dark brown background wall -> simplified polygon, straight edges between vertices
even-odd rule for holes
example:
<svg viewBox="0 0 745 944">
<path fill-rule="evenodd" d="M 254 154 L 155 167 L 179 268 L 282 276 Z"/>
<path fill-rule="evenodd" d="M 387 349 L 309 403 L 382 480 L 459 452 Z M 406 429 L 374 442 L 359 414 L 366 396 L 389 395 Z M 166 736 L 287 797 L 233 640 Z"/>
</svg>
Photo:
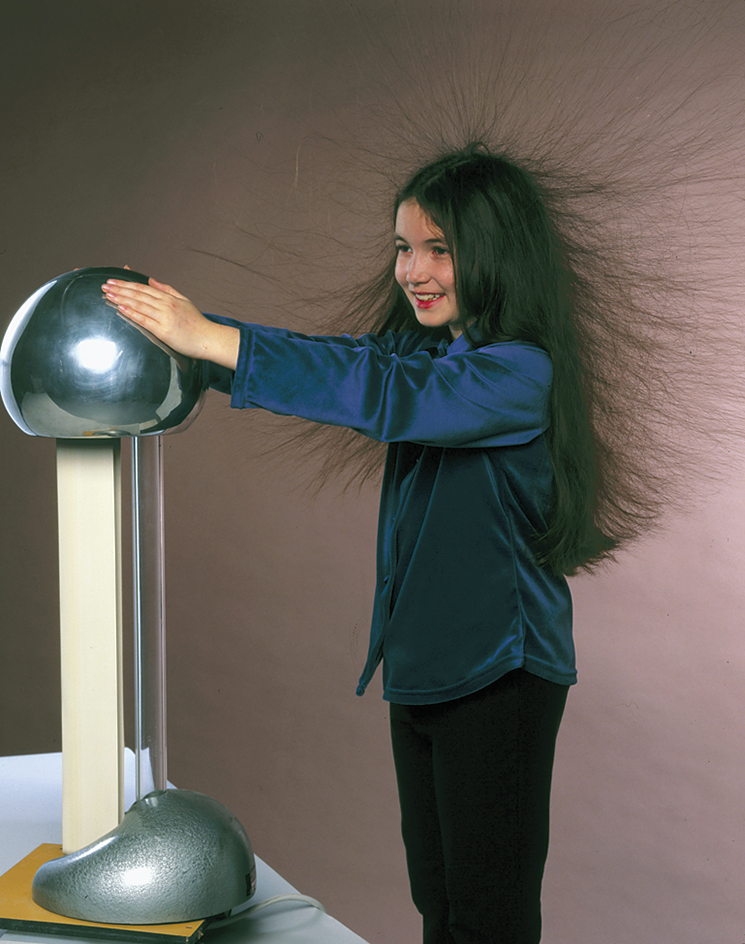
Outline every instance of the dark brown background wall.
<svg viewBox="0 0 745 944">
<path fill-rule="evenodd" d="M 574 133 L 616 143 L 651 117 L 662 126 L 690 91 L 694 100 L 676 113 L 686 128 L 706 127 L 701 143 L 721 176 L 732 259 L 741 257 L 742 173 L 741 105 L 745 21 L 741 2 L 522 2 L 290 2 L 286 0 L 8 0 L 0 10 L 0 193 L 0 328 L 36 286 L 76 266 L 126 264 L 174 284 L 203 308 L 302 329 L 319 322 L 324 310 L 299 302 L 322 288 L 350 287 L 369 266 L 368 247 L 387 222 L 381 168 L 409 155 L 438 123 L 453 124 L 459 87 L 478 108 L 501 113 L 508 134 L 531 145 L 547 127 L 564 148 Z M 302 488 L 303 464 L 289 449 L 264 455 L 286 427 L 257 415 L 233 415 L 216 394 L 188 432 L 166 438 L 169 776 L 177 785 L 200 790 L 225 802 L 243 820 L 259 855 L 369 941 L 402 944 L 417 940 L 417 917 L 409 904 L 383 703 L 377 682 L 363 700 L 353 694 L 365 652 L 373 574 L 376 493 L 329 487 L 316 498 Z M 546 939 L 554 944 L 740 943 L 744 913 L 743 718 L 743 448 L 733 441 L 721 453 L 722 479 L 687 518 L 672 519 L 665 533 L 638 546 L 605 573 L 574 581 L 581 684 L 572 693 L 560 741 L 555 782 L 553 843 L 545 884 Z M 2 411 L 0 415 L 1 623 L 0 752 L 7 754 L 60 750 L 54 442 L 23 436 Z M 737 311 L 736 268 L 723 256 L 719 264 Z"/>
</svg>

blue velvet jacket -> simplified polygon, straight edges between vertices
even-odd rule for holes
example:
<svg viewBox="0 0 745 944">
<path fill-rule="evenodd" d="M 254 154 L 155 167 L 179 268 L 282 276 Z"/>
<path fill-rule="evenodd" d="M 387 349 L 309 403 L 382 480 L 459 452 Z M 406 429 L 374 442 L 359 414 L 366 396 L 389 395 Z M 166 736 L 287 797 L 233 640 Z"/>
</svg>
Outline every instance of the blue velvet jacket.
<svg viewBox="0 0 745 944">
<path fill-rule="evenodd" d="M 235 375 L 214 367 L 211 385 L 229 394 L 234 408 L 261 408 L 329 424 L 347 426 L 389 445 L 382 490 L 378 535 L 377 580 L 369 654 L 357 691 L 362 695 L 382 658 L 384 698 L 404 704 L 431 704 L 471 694 L 518 667 L 561 685 L 575 682 L 571 600 L 566 580 L 535 564 L 530 546 L 536 532 L 544 530 L 552 492 L 552 470 L 545 444 L 552 365 L 546 351 L 525 342 L 504 342 L 471 348 L 464 335 L 450 343 L 419 332 L 354 337 L 315 337 L 215 317 L 240 329 L 242 341 Z"/>
</svg>

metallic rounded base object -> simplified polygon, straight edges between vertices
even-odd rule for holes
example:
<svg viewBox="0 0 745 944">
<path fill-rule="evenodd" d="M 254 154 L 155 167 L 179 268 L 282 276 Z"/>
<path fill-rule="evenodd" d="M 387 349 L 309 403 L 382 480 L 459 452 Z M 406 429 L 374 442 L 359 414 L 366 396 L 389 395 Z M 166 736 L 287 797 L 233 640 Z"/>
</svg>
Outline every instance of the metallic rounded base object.
<svg viewBox="0 0 745 944">
<path fill-rule="evenodd" d="M 130 270 L 103 267 L 81 269 L 61 275 L 41 287 L 23 304 L 10 323 L 0 348 L 0 394 L 11 417 L 26 434 L 57 438 L 122 437 L 159 434 L 185 428 L 198 413 L 206 385 L 205 363 L 181 356 L 124 317 L 104 298 L 101 286 L 109 277 L 145 284 L 148 277 Z"/>
<path fill-rule="evenodd" d="M 109 924 L 142 925 L 185 922 L 223 914 L 252 897 L 256 887 L 256 867 L 251 845 L 240 823 L 222 804 L 204 795 L 189 791 L 171 789 L 152 793 L 132 805 L 118 827 L 84 849 L 49 862 L 39 869 L 32 884 L 32 900 L 48 911 L 83 920 Z"/>
</svg>

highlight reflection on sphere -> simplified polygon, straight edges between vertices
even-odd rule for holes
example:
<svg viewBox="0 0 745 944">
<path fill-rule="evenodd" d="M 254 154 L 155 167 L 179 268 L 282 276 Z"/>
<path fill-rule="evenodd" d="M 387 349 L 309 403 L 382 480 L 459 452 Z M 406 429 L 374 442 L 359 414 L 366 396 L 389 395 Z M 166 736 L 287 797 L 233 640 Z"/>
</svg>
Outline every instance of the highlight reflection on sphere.
<svg viewBox="0 0 745 944">
<path fill-rule="evenodd" d="M 116 343 L 102 338 L 90 338 L 80 342 L 75 350 L 74 354 L 80 367 L 98 373 L 102 373 L 111 369 L 120 353 Z"/>
</svg>

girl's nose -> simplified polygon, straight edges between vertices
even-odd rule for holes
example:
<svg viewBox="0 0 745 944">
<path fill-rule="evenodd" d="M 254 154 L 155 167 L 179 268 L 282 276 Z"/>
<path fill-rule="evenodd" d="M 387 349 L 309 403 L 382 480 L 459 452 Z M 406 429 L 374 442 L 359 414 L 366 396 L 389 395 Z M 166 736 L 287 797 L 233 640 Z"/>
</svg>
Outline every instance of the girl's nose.
<svg viewBox="0 0 745 944">
<path fill-rule="evenodd" d="M 426 268 L 425 260 L 414 252 L 407 272 L 407 279 L 410 284 L 420 284 L 427 281 L 429 277 Z"/>
</svg>

